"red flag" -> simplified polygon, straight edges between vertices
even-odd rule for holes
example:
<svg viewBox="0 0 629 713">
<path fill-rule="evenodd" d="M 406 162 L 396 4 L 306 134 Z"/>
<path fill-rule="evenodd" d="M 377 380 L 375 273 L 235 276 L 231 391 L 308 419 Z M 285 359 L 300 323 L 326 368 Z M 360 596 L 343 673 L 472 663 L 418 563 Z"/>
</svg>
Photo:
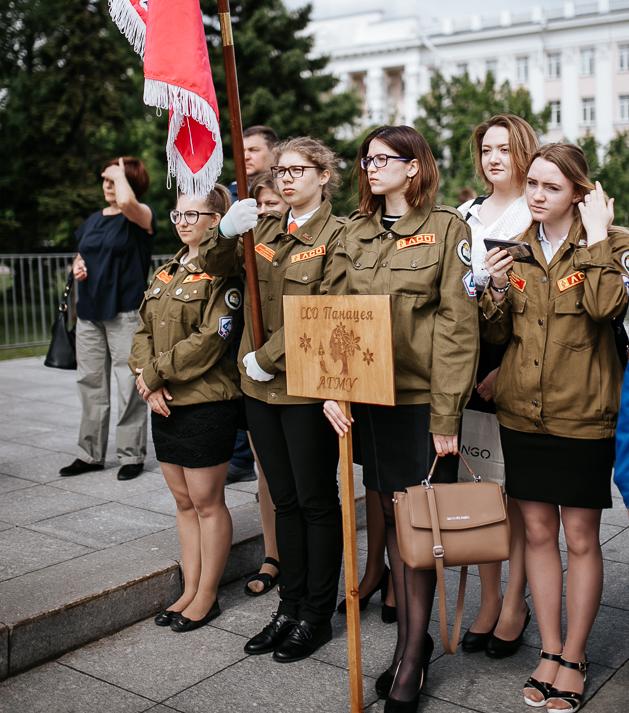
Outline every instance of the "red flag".
<svg viewBox="0 0 629 713">
<path fill-rule="evenodd" d="M 110 13 L 118 26 L 139 53 L 144 48 L 145 104 L 169 110 L 169 129 L 166 149 L 169 174 L 176 177 L 177 184 L 181 191 L 189 195 L 206 195 L 213 187 L 221 172 L 223 159 L 218 120 L 219 114 L 211 72 L 199 0 L 110 0 Z"/>
</svg>

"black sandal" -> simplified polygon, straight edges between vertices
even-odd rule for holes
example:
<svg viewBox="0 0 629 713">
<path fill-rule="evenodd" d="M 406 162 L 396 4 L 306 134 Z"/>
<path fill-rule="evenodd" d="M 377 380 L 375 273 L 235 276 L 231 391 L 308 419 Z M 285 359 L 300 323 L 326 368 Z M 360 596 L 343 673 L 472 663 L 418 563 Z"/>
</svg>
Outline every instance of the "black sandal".
<svg viewBox="0 0 629 713">
<path fill-rule="evenodd" d="M 244 592 L 249 596 L 255 597 L 263 595 L 272 589 L 277 583 L 279 576 L 280 563 L 273 557 L 265 557 L 264 564 L 268 564 L 274 566 L 278 571 L 277 575 L 273 576 L 265 572 L 258 572 L 250 576 L 246 581 L 244 588 Z M 254 591 L 248 587 L 248 584 L 257 580 L 263 584 L 263 589 L 260 591 Z"/>
<path fill-rule="evenodd" d="M 550 688 L 547 703 L 554 699 L 559 700 L 571 706 L 570 708 L 547 708 L 548 712 L 555 711 L 558 713 L 576 713 L 581 707 L 583 703 L 584 692 L 580 693 L 569 691 L 558 690 L 554 686 Z M 587 681 L 587 659 L 577 662 L 572 662 L 561 658 L 560 661 L 560 666 L 576 670 L 583 674 L 584 690 L 585 692 L 585 684 Z"/>
<path fill-rule="evenodd" d="M 529 706 L 539 708 L 546 706 L 552 687 L 552 683 L 540 681 L 531 676 L 529 677 L 524 685 L 524 690 L 530 688 L 536 690 L 544 697 L 539 701 L 529 697 L 523 693 L 525 703 Z M 561 663 L 561 655 L 549 653 L 541 650 L 539 656 L 544 659 Z"/>
</svg>

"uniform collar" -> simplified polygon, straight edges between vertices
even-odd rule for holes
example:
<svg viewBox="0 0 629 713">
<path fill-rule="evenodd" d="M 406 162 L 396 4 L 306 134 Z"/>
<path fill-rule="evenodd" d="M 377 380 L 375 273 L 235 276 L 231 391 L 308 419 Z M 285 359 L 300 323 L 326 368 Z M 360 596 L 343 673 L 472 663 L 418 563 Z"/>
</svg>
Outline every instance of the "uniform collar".
<svg viewBox="0 0 629 713">
<path fill-rule="evenodd" d="M 325 199 L 317 210 L 307 221 L 292 234 L 288 234 L 287 227 L 290 211 L 286 211 L 282 216 L 278 226 L 279 230 L 276 234 L 270 233 L 268 238 L 265 242 L 273 242 L 277 237 L 286 235 L 297 240 L 306 245 L 311 245 L 315 243 L 328 221 L 332 211 L 331 203 Z"/>
<path fill-rule="evenodd" d="M 364 231 L 362 231 L 358 237 L 362 240 L 370 240 L 384 233 L 392 232 L 399 236 L 406 237 L 410 236 L 416 233 L 426 221 L 434 207 L 432 203 L 426 203 L 420 207 L 413 207 L 402 216 L 389 228 L 385 228 L 381 222 L 383 209 L 380 205 L 375 212 L 370 216 Z"/>
<path fill-rule="evenodd" d="M 539 264 L 545 267 L 549 267 L 562 257 L 565 252 L 572 247 L 579 247 L 579 243 L 584 237 L 584 232 L 581 220 L 577 219 L 573 221 L 567 236 L 562 244 L 552 258 L 550 262 L 547 263 L 541 244 L 540 234 L 541 225 L 538 221 L 533 221 L 528 229 L 522 236 L 522 241 L 530 243 L 534 256 Z"/>
<path fill-rule="evenodd" d="M 192 273 L 199 273 L 203 270 L 199 267 L 198 262 L 199 262 L 198 257 L 193 259 L 189 261 L 184 264 L 181 263 L 181 257 L 188 252 L 188 248 L 185 246 L 178 251 L 172 259 L 172 263 L 176 263 L 183 267 L 187 272 Z"/>
</svg>

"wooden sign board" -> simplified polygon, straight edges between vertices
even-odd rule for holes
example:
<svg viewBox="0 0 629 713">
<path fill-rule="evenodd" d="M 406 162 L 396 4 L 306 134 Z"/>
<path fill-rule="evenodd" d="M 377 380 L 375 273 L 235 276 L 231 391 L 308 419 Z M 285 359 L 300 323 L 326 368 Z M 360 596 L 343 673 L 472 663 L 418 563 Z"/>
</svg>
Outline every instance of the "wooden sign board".
<svg viewBox="0 0 629 713">
<path fill-rule="evenodd" d="M 390 297 L 386 295 L 366 295 L 324 296 L 283 296 L 286 358 L 287 389 L 288 395 L 395 406 L 395 396 Z"/>
</svg>

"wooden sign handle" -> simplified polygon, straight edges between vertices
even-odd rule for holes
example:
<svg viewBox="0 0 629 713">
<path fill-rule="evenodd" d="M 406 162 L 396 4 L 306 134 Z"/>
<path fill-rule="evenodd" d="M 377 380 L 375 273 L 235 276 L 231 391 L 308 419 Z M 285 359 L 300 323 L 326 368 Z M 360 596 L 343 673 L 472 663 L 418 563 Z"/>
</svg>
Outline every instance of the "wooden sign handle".
<svg viewBox="0 0 629 713">
<path fill-rule="evenodd" d="M 357 550 L 356 543 L 356 522 L 354 492 L 351 427 L 349 432 L 339 440 L 340 469 L 341 477 L 341 494 L 344 554 L 345 588 L 347 611 L 348 659 L 350 683 L 350 713 L 361 713 L 363 706 L 363 694 L 361 648 Z M 351 421 L 351 412 L 350 403 L 346 401 L 338 401 L 339 405 L 345 417 Z"/>
</svg>

